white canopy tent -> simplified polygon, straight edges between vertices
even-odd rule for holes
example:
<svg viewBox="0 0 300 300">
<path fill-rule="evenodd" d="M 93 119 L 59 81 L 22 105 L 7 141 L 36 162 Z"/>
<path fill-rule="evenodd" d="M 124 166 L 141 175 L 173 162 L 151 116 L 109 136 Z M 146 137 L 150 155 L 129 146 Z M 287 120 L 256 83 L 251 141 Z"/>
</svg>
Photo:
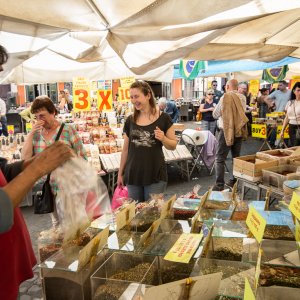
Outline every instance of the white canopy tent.
<svg viewBox="0 0 300 300">
<path fill-rule="evenodd" d="M 300 57 L 299 43 L 300 39 L 299 22 L 300 0 L 236 0 L 232 1 L 202 0 L 134 0 L 130 1 L 114 0 L 71 0 L 59 1 L 33 0 L 9 1 L 0 0 L 1 9 L 0 22 L 0 43 L 7 48 L 11 56 L 5 72 L 0 75 L 0 80 L 7 82 L 47 82 L 70 79 L 74 76 L 82 75 L 91 76 L 91 79 L 111 79 L 137 74 L 139 78 L 170 81 L 171 67 L 174 61 L 183 58 L 206 60 L 239 59 L 252 59 L 266 61 L 275 61 L 287 56 Z M 58 66 L 54 68 L 58 61 Z"/>
</svg>

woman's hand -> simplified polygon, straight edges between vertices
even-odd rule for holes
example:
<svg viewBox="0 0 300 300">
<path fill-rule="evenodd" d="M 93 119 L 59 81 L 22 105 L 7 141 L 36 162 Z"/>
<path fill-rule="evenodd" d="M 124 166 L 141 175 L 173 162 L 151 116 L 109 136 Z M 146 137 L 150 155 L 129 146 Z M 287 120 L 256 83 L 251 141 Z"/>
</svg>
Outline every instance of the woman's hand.
<svg viewBox="0 0 300 300">
<path fill-rule="evenodd" d="M 117 186 L 124 186 L 123 175 L 119 174 L 118 173 Z"/>
<path fill-rule="evenodd" d="M 156 129 L 154 130 L 155 138 L 160 141 L 163 142 L 163 141 L 165 137 L 165 135 L 163 131 L 159 129 L 160 128 L 156 126 Z"/>
<path fill-rule="evenodd" d="M 43 125 L 46 123 L 42 120 L 38 120 L 40 121 L 37 121 L 33 124 L 31 132 L 33 134 L 38 131 L 41 131 L 43 129 Z"/>
</svg>

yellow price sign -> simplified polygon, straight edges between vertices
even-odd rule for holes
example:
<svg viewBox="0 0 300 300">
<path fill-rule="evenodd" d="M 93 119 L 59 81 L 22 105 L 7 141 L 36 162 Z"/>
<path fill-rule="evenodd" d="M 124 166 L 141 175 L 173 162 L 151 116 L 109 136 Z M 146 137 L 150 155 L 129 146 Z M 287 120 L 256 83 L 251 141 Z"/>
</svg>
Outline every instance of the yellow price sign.
<svg viewBox="0 0 300 300">
<path fill-rule="evenodd" d="M 246 221 L 246 223 L 251 232 L 258 242 L 259 243 L 261 242 L 263 237 L 266 225 L 266 221 L 258 212 L 253 206 L 250 206 Z"/>
<path fill-rule="evenodd" d="M 244 297 L 243 299 L 246 300 L 255 300 L 255 296 L 253 292 L 249 282 L 247 278 L 245 276 L 245 282 Z"/>
<path fill-rule="evenodd" d="M 289 205 L 289 209 L 298 220 L 300 220 L 300 195 L 296 192 L 294 192 L 290 203 Z"/>
<path fill-rule="evenodd" d="M 14 133 L 14 125 L 7 125 L 7 129 L 8 133 L 13 135 Z"/>
<path fill-rule="evenodd" d="M 111 111 L 112 109 L 112 90 L 98 90 L 97 94 L 98 104 L 98 110 L 101 111 Z"/>
<path fill-rule="evenodd" d="M 267 138 L 267 131 L 266 124 L 253 124 L 251 125 L 252 127 L 252 137 L 263 138 Z"/>
<path fill-rule="evenodd" d="M 26 132 L 29 133 L 32 129 L 32 123 L 26 123 Z"/>
<path fill-rule="evenodd" d="M 164 259 L 170 261 L 185 263 L 188 263 L 194 254 L 198 247 L 203 237 L 203 234 L 193 234 L 183 233 L 178 239 L 169 251 L 165 256 Z"/>
<path fill-rule="evenodd" d="M 129 88 L 125 88 L 119 87 L 118 89 L 118 93 L 119 97 L 118 100 L 121 101 L 130 101 L 130 90 Z"/>
<path fill-rule="evenodd" d="M 89 111 L 91 106 L 90 99 L 90 85 L 89 80 L 83 77 L 78 77 L 73 79 L 73 107 L 75 112 L 80 111 Z"/>
<path fill-rule="evenodd" d="M 284 131 L 284 139 L 286 139 L 290 138 L 289 133 L 289 126 L 287 125 Z M 282 125 L 278 125 L 277 127 L 277 131 L 276 138 L 279 139 L 281 138 L 280 134 L 282 130 Z"/>
<path fill-rule="evenodd" d="M 131 84 L 135 82 L 135 77 L 131 76 L 128 77 L 120 78 L 120 83 L 122 88 L 128 88 L 132 85 Z"/>
</svg>

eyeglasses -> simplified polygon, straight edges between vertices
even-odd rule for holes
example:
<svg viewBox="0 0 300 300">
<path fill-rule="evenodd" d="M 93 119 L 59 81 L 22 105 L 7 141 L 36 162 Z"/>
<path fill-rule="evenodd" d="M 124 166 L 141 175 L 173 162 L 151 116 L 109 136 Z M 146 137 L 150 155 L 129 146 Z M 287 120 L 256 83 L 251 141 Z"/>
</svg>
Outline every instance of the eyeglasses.
<svg viewBox="0 0 300 300">
<path fill-rule="evenodd" d="M 212 86 L 217 86 L 217 84 L 213 84 Z"/>
</svg>

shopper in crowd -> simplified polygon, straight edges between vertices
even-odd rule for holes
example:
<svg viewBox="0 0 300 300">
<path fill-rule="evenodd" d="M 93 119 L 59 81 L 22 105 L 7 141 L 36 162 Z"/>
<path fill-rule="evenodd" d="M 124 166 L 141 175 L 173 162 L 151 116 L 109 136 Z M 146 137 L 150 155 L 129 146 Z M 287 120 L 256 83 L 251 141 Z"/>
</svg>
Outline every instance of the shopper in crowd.
<svg viewBox="0 0 300 300">
<path fill-rule="evenodd" d="M 27 102 L 26 104 L 26 108 L 19 113 L 19 114 L 23 120 L 24 119 L 27 123 L 30 123 L 34 121 L 35 119 L 35 115 L 31 113 L 31 104 L 32 104 L 31 102 Z"/>
<path fill-rule="evenodd" d="M 213 100 L 217 105 L 218 103 L 221 98 L 223 94 L 222 91 L 221 91 L 217 89 L 217 85 L 218 85 L 216 80 L 213 80 L 212 83 L 212 88 L 214 92 Z"/>
<path fill-rule="evenodd" d="M 291 99 L 291 90 L 288 89 L 288 85 L 286 81 L 283 80 L 278 82 L 278 89 L 274 91 L 265 99 L 264 100 L 265 102 L 268 106 L 271 111 L 278 112 L 284 112 L 288 101 Z M 275 147 L 276 135 L 276 130 L 274 129 L 270 135 L 269 142 L 271 147 Z"/>
<path fill-rule="evenodd" d="M 216 121 L 212 115 L 214 110 L 216 106 L 216 104 L 213 100 L 214 94 L 214 89 L 210 89 L 206 91 L 206 95 L 199 108 L 199 110 L 202 114 L 202 119 L 203 129 L 208 130 L 213 134 L 215 134 L 216 126 Z"/>
<path fill-rule="evenodd" d="M 57 115 L 57 111 L 53 103 L 49 97 L 45 95 L 36 98 L 32 104 L 31 111 L 35 116 L 37 121 L 33 126 L 32 131 L 28 135 L 22 150 L 22 159 L 30 159 L 32 156 L 45 150 L 47 146 L 52 145 L 62 124 L 54 117 Z M 74 127 L 71 124 L 65 123 L 59 139 L 71 147 L 77 155 L 86 158 L 82 142 Z M 56 210 L 51 214 L 53 226 L 57 226 L 59 222 Z M 53 194 L 56 195 L 58 190 L 57 185 L 54 180 L 50 180 L 50 182 Z M 45 181 L 46 177 L 42 180 Z"/>
<path fill-rule="evenodd" d="M 6 159 L 0 158 L 0 255 L 0 299 L 11 300 L 16 300 L 17 298 L 20 283 L 28 279 L 33 277 L 32 269 L 36 262 L 31 244 L 30 237 L 25 222 L 18 206 L 27 192 L 41 176 L 45 175 L 66 161 L 72 154 L 70 148 L 61 142 L 57 142 L 53 146 L 49 147 L 42 153 L 26 161 L 22 161 L 11 164 L 7 164 Z M 0 46 L 0 72 L 4 70 L 2 66 L 7 61 L 8 55 L 4 47 Z"/>
<path fill-rule="evenodd" d="M 68 89 L 64 89 L 65 96 L 68 101 L 68 103 L 73 103 L 73 96 L 71 95 L 69 90 Z"/>
<path fill-rule="evenodd" d="M 283 140 L 284 135 L 284 131 L 287 125 L 289 126 L 289 132 L 290 140 L 289 138 L 290 146 L 295 146 L 300 144 L 300 82 L 296 82 L 293 87 L 292 89 L 291 98 L 288 102 L 285 109 L 286 111 L 286 115 L 283 124 L 281 133 L 281 137 Z"/>
<path fill-rule="evenodd" d="M 60 90 L 59 92 L 58 101 L 58 107 L 60 111 L 67 111 L 67 102 L 68 104 L 66 97 L 65 92 L 64 90 Z"/>
<path fill-rule="evenodd" d="M 8 136 L 7 124 L 6 109 L 6 104 L 4 100 L 0 98 L 0 122 L 1 124 L 0 135 Z"/>
<path fill-rule="evenodd" d="M 269 90 L 267 88 L 263 88 L 261 89 L 260 90 L 260 94 L 257 98 L 257 103 L 259 111 L 259 118 L 266 118 L 266 114 L 268 113 L 268 106 L 265 102 L 265 100 L 268 96 L 269 94 Z"/>
<path fill-rule="evenodd" d="M 158 105 L 161 111 L 163 111 L 169 115 L 173 123 L 177 123 L 179 117 L 179 113 L 180 114 L 175 102 L 170 100 L 168 100 L 164 97 L 161 97 L 158 101 Z"/>
<path fill-rule="evenodd" d="M 130 92 L 131 102 L 134 108 L 133 115 L 129 116 L 126 120 L 124 128 L 124 144 L 121 157 L 121 162 L 118 177 L 118 185 L 121 186 L 127 185 L 129 197 L 135 200 L 142 201 L 148 200 L 151 193 L 155 194 L 164 192 L 167 184 L 167 172 L 162 147 L 163 146 L 171 150 L 175 150 L 177 142 L 171 118 L 168 114 L 161 112 L 159 108 L 156 104 L 153 92 L 149 84 L 144 81 L 135 81 L 130 88 Z"/>
<path fill-rule="evenodd" d="M 245 114 L 246 110 L 246 97 L 238 92 L 238 82 L 234 79 L 230 79 L 226 85 L 226 92 L 217 105 L 213 113 L 213 117 L 218 120 L 219 134 L 218 132 L 217 139 L 218 143 L 216 157 L 216 182 L 212 190 L 221 191 L 224 189 L 225 183 L 224 177 L 225 173 L 225 161 L 230 150 L 233 158 L 240 156 L 242 141 L 247 135 L 247 124 L 248 120 Z M 228 181 L 227 185 L 232 187 L 236 181 L 231 171 L 229 183 Z"/>
</svg>

